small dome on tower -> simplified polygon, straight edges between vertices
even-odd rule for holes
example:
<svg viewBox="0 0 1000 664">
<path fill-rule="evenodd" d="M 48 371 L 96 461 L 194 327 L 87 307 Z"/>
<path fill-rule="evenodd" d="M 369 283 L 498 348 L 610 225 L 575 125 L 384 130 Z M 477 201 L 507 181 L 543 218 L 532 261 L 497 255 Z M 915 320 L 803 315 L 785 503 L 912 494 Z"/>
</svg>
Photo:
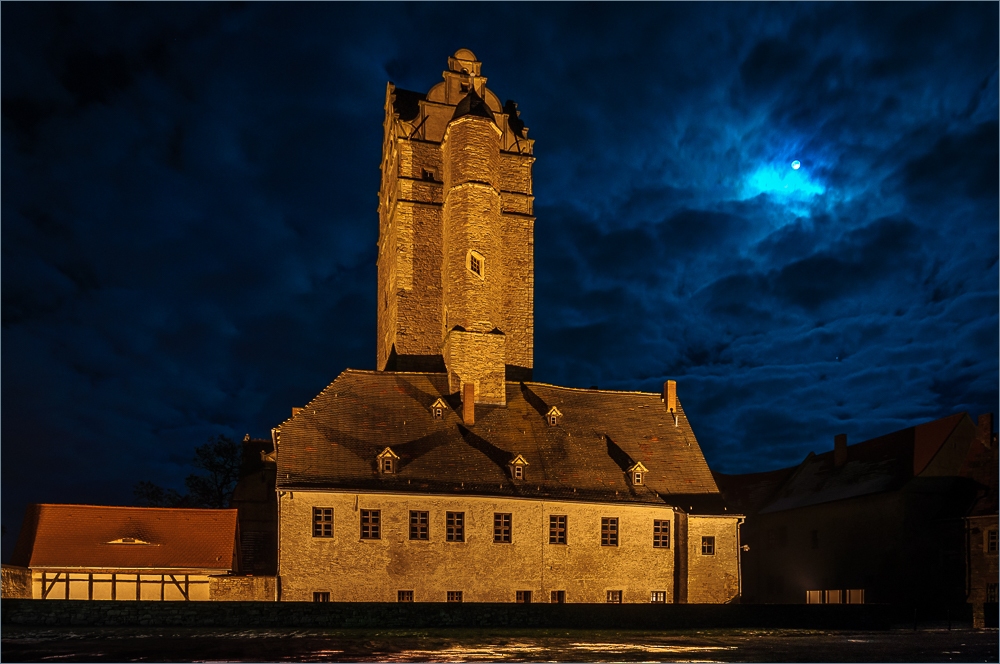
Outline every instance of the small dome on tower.
<svg viewBox="0 0 1000 664">
<path fill-rule="evenodd" d="M 463 73 L 473 76 L 480 76 L 481 64 L 471 50 L 462 48 L 456 51 L 455 54 L 448 59 L 448 64 L 451 71 Z"/>
</svg>

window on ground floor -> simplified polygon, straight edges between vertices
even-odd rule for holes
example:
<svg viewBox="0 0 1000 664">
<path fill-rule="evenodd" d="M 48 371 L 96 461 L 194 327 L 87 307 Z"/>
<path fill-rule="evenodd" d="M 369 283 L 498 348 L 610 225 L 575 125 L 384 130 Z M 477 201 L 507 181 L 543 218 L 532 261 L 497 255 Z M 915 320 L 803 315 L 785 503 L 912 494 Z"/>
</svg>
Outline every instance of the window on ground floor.
<svg viewBox="0 0 1000 664">
<path fill-rule="evenodd" d="M 398 602 L 414 602 L 414 591 L 410 590 L 399 590 L 397 593 Z"/>
<path fill-rule="evenodd" d="M 564 590 L 553 590 L 551 592 L 551 596 L 550 603 L 565 603 L 566 599 L 566 594 Z"/>
<path fill-rule="evenodd" d="M 462 591 L 447 591 L 447 602 L 463 602 L 463 595 Z"/>
<path fill-rule="evenodd" d="M 330 602 L 330 592 L 313 592 L 313 602 Z"/>
<path fill-rule="evenodd" d="M 520 590 L 516 592 L 516 603 L 531 603 L 532 593 L 530 590 Z"/>
<path fill-rule="evenodd" d="M 607 603 L 622 603 L 622 590 L 607 590 Z"/>
<path fill-rule="evenodd" d="M 651 596 L 650 603 L 666 603 L 666 591 L 651 591 Z"/>
</svg>

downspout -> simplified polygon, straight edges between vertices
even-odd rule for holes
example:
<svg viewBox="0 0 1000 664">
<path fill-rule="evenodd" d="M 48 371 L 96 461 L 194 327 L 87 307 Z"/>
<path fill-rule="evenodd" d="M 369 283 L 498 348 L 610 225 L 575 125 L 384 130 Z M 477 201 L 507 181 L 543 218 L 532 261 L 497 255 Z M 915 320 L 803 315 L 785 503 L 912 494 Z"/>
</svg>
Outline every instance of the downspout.
<svg viewBox="0 0 1000 664">
<path fill-rule="evenodd" d="M 281 499 L 284 492 L 278 490 L 277 486 L 278 478 L 277 460 L 278 444 L 278 433 L 276 428 L 272 428 L 271 432 L 273 449 L 275 454 L 275 489 L 277 496 L 277 533 L 276 537 L 277 551 L 276 571 L 275 580 L 275 602 L 281 601 L 281 516 L 282 510 Z"/>
<path fill-rule="evenodd" d="M 739 603 L 742 603 L 742 563 L 741 565 L 743 549 L 741 543 L 741 526 L 745 520 L 745 517 L 738 517 L 736 524 L 737 555 L 738 573 L 738 599 Z"/>
</svg>

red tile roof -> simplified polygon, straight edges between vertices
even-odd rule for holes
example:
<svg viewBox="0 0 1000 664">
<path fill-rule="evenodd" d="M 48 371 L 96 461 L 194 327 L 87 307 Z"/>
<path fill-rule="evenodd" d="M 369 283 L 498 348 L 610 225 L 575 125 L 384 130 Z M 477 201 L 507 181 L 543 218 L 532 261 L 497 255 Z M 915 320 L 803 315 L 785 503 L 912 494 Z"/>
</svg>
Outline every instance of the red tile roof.
<svg viewBox="0 0 1000 664">
<path fill-rule="evenodd" d="M 176 569 L 224 571 L 232 570 L 237 528 L 237 510 L 153 508 L 54 504 L 33 504 L 28 507 L 11 562 L 15 565 L 33 568 L 142 569 Z M 110 543 L 122 539 L 131 539 L 147 543 Z"/>
<path fill-rule="evenodd" d="M 460 418 L 461 406 L 458 395 L 449 394 L 446 374 L 347 370 L 279 429 L 277 484 L 282 489 L 333 488 L 410 493 L 436 492 L 668 504 L 688 506 L 714 498 L 722 512 L 721 496 L 680 403 L 676 427 L 659 394 L 566 388 L 534 382 L 507 382 L 507 406 L 476 405 L 475 424 L 467 427 Z M 375 457 L 388 446 L 401 458 L 396 474 L 379 474 Z M 525 481 L 512 481 L 507 464 L 519 453 L 528 461 Z M 649 469 L 640 487 L 628 482 L 626 469 L 637 461 Z M 450 405 L 442 420 L 433 419 L 429 407 L 440 397 Z M 564 414 L 557 426 L 550 426 L 544 416 L 553 405 Z"/>
</svg>

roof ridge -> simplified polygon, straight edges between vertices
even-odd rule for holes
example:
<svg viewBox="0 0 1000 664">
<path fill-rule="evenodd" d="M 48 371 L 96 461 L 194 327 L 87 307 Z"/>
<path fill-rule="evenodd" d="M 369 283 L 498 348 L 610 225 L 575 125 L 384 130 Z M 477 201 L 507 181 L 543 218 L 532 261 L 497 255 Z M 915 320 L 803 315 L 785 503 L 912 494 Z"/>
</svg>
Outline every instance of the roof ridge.
<svg viewBox="0 0 1000 664">
<path fill-rule="evenodd" d="M 143 506 L 113 505 L 81 504 L 67 503 L 31 503 L 40 507 L 90 508 L 104 510 L 143 510 L 152 511 L 154 510 L 176 512 L 180 511 L 209 512 L 238 512 L 237 508 L 209 508 L 187 507 L 165 507 Z"/>
</svg>

